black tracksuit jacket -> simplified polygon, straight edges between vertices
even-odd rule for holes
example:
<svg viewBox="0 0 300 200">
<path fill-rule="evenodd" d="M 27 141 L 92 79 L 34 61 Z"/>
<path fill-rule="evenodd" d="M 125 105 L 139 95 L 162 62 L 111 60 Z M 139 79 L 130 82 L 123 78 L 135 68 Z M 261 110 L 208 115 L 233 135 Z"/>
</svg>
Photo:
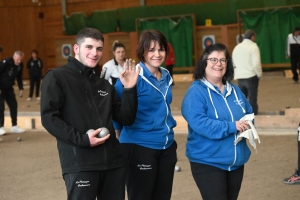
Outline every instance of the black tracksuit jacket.
<svg viewBox="0 0 300 200">
<path fill-rule="evenodd" d="M 122 101 L 118 98 L 114 87 L 106 80 L 99 77 L 94 74 L 92 69 L 85 66 L 73 57 L 69 57 L 67 65 L 48 71 L 43 80 L 41 91 L 41 116 L 42 124 L 49 133 L 56 137 L 62 171 L 63 174 L 71 172 L 90 171 L 107 170 L 122 167 L 124 164 L 120 144 L 116 137 L 112 122 L 113 119 L 125 125 L 131 125 L 135 119 L 137 107 L 137 99 L 136 88 L 127 89 L 123 91 Z M 105 127 L 109 129 L 111 135 L 105 143 L 94 147 L 90 147 L 89 137 L 86 133 L 88 129 L 95 129 Z"/>
<path fill-rule="evenodd" d="M 37 58 L 37 60 L 32 59 L 34 58 L 30 58 L 27 62 L 27 67 L 29 74 L 30 78 L 41 78 L 42 74 L 43 63 L 41 59 L 39 58 Z"/>
<path fill-rule="evenodd" d="M 22 63 L 19 65 L 15 65 L 12 57 L 5 59 L 0 62 L 0 89 L 5 89 L 13 87 L 13 86 L 15 83 L 15 79 L 17 79 L 18 86 L 20 90 L 23 90 L 22 76 L 23 68 L 23 63 Z"/>
</svg>

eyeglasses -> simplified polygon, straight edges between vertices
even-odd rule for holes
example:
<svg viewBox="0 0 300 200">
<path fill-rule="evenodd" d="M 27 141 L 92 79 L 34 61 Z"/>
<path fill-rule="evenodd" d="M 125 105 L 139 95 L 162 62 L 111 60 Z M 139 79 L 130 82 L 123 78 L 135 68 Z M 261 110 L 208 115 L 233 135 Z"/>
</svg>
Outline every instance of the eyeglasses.
<svg viewBox="0 0 300 200">
<path fill-rule="evenodd" d="M 213 64 L 217 64 L 220 60 L 220 64 L 225 65 L 227 62 L 227 60 L 225 59 L 209 58 L 206 60 L 211 60 L 209 61 Z"/>
</svg>

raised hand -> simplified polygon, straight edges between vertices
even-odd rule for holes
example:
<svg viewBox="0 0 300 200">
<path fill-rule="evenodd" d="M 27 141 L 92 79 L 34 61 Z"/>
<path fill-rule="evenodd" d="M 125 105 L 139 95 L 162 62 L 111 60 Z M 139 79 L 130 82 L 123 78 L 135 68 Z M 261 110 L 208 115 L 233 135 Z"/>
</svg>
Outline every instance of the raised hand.
<svg viewBox="0 0 300 200">
<path fill-rule="evenodd" d="M 138 76 L 140 71 L 140 67 L 139 65 L 137 70 L 136 68 L 135 61 L 131 59 L 126 59 L 125 63 L 124 64 L 124 69 L 120 74 L 120 80 L 125 88 L 132 88 L 136 85 L 138 78 Z"/>
</svg>

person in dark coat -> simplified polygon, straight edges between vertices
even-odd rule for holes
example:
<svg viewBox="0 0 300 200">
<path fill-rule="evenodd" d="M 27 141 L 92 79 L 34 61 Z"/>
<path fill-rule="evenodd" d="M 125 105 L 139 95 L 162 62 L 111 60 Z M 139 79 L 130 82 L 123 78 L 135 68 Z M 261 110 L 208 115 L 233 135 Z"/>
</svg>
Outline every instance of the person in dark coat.
<svg viewBox="0 0 300 200">
<path fill-rule="evenodd" d="M 31 57 L 28 61 L 27 63 L 27 67 L 29 75 L 30 81 L 30 87 L 29 96 L 26 101 L 30 101 L 31 100 L 33 96 L 34 88 L 35 86 L 35 94 L 36 100 L 40 100 L 39 94 L 40 90 L 40 86 L 42 75 L 43 62 L 42 61 L 38 56 L 38 51 L 36 50 L 32 50 Z"/>
</svg>

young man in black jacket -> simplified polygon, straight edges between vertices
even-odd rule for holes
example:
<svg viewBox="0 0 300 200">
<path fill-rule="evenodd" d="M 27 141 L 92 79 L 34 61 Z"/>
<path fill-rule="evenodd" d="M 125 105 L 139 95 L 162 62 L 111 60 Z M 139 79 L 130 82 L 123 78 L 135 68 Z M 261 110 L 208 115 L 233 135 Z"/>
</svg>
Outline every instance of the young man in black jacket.
<svg viewBox="0 0 300 200">
<path fill-rule="evenodd" d="M 66 65 L 49 71 L 45 76 L 42 83 L 41 110 L 41 117 L 43 125 L 49 133 L 56 137 L 62 171 L 66 186 L 68 199 L 77 200 L 87 200 L 104 199 L 123 200 L 125 197 L 125 185 L 124 164 L 120 145 L 115 135 L 115 131 L 113 127 L 112 120 L 116 120 L 124 125 L 130 125 L 134 122 L 137 108 L 136 83 L 138 78 L 139 70 L 135 70 L 135 65 L 133 61 L 127 60 L 125 64 L 124 71 L 119 75 L 125 89 L 122 98 L 123 100 L 118 99 L 117 94 L 113 86 L 106 80 L 96 76 L 94 70 L 102 56 L 104 39 L 102 35 L 98 30 L 91 28 L 85 28 L 78 32 L 74 46 L 75 58 L 69 57 Z M 103 126 L 109 130 L 110 134 L 101 138 L 96 137 Z M 95 129 L 89 134 L 85 133 L 90 129 Z"/>
<path fill-rule="evenodd" d="M 10 132 L 13 133 L 21 133 L 26 131 L 18 127 L 17 124 L 17 101 L 15 95 L 13 86 L 15 83 L 15 79 L 17 79 L 19 90 L 19 95 L 23 95 L 23 86 L 22 77 L 23 65 L 22 61 L 24 56 L 24 53 L 20 51 L 15 51 L 13 57 L 5 59 L 0 62 L 0 135 L 6 134 L 6 131 L 4 127 L 4 120 L 5 100 L 9 108 L 12 121 L 12 126 Z"/>
</svg>

